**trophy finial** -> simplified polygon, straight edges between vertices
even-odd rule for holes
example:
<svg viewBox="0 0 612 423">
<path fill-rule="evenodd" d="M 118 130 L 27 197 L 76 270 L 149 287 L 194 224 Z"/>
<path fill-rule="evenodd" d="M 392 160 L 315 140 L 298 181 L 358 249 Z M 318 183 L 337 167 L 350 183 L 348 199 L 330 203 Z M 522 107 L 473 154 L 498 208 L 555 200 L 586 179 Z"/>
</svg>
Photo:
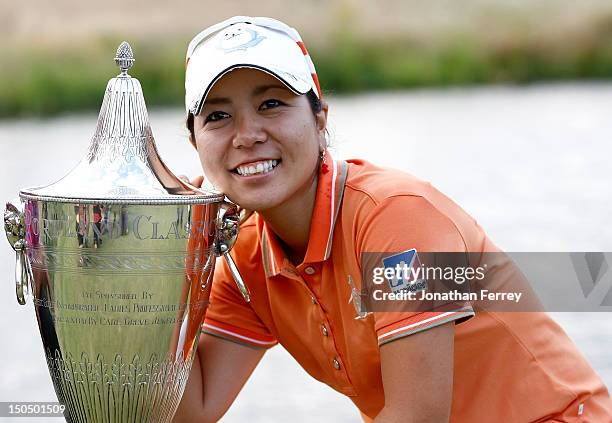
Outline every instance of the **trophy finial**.
<svg viewBox="0 0 612 423">
<path fill-rule="evenodd" d="M 129 43 L 124 40 L 119 46 L 117 50 L 115 58 L 115 62 L 121 71 L 121 76 L 127 76 L 127 72 L 132 66 L 135 59 L 133 55 L 132 49 Z"/>
</svg>

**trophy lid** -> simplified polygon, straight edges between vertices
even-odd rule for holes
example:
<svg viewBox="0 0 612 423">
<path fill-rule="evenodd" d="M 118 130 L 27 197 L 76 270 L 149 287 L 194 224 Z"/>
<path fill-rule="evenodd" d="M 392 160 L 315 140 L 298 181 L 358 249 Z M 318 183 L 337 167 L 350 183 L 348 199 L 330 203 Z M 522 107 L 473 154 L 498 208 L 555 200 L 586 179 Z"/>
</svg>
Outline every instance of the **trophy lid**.
<svg viewBox="0 0 612 423">
<path fill-rule="evenodd" d="M 168 169 L 159 156 L 150 126 L 141 85 L 138 80 L 127 73 L 133 64 L 134 59 L 130 45 L 124 41 L 118 48 L 115 61 L 120 69 L 120 74 L 110 80 L 107 85 L 96 128 L 87 153 L 74 169 L 57 182 L 43 187 L 27 188 L 20 191 L 20 198 L 48 201 L 86 203 L 153 204 L 197 204 L 221 201 L 224 197 L 222 193 L 212 190 L 197 189 L 181 180 Z"/>
</svg>

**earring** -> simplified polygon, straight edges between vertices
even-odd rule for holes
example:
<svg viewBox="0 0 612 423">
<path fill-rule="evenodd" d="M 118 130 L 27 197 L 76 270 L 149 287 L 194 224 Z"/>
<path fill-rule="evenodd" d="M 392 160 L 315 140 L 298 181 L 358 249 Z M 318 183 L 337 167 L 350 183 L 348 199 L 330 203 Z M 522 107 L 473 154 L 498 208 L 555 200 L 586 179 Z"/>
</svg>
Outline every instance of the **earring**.
<svg viewBox="0 0 612 423">
<path fill-rule="evenodd" d="M 319 158 L 321 163 L 321 169 L 322 173 L 326 173 L 329 171 L 329 167 L 327 163 L 326 153 L 326 149 L 325 149 L 321 151 L 320 154 Z"/>
</svg>

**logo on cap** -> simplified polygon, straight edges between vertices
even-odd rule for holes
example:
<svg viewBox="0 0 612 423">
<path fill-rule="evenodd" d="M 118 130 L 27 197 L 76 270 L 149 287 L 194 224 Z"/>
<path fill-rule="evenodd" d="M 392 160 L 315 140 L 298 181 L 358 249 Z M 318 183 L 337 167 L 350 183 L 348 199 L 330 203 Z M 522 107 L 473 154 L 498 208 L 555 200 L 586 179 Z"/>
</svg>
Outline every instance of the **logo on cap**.
<svg viewBox="0 0 612 423">
<path fill-rule="evenodd" d="M 222 50 L 226 53 L 228 53 L 240 50 L 245 50 L 260 43 L 265 37 L 258 34 L 257 31 L 239 26 L 232 25 L 221 35 L 218 48 Z"/>
</svg>

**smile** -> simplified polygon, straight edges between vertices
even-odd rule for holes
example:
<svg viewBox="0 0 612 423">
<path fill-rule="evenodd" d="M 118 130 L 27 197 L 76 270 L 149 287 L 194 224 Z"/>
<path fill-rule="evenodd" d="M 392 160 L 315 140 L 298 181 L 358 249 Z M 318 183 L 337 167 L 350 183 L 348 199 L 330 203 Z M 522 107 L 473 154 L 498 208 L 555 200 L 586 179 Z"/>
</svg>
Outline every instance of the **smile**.
<svg viewBox="0 0 612 423">
<path fill-rule="evenodd" d="M 260 174 L 264 174 L 269 172 L 273 170 L 280 162 L 280 160 L 265 160 L 238 166 L 235 170 L 235 172 L 242 176 L 250 176 Z"/>
</svg>

